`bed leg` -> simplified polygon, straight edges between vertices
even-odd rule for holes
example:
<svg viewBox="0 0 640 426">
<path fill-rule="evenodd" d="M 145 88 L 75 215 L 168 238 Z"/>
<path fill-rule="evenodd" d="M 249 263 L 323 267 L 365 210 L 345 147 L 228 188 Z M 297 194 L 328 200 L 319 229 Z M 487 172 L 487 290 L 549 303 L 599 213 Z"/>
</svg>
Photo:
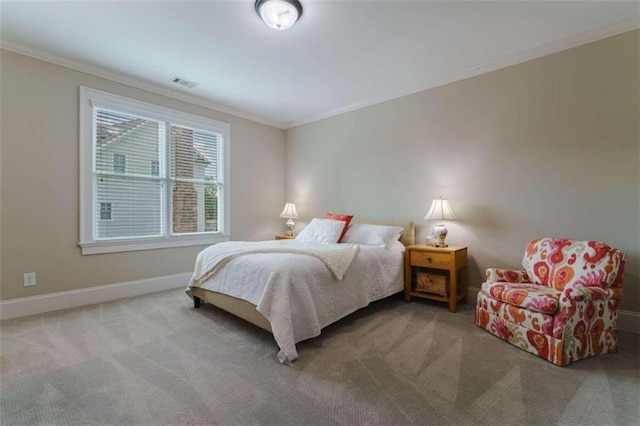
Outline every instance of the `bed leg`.
<svg viewBox="0 0 640 426">
<path fill-rule="evenodd" d="M 193 298 L 194 304 L 194 308 L 200 308 L 201 304 L 201 299 L 195 296 Z"/>
</svg>

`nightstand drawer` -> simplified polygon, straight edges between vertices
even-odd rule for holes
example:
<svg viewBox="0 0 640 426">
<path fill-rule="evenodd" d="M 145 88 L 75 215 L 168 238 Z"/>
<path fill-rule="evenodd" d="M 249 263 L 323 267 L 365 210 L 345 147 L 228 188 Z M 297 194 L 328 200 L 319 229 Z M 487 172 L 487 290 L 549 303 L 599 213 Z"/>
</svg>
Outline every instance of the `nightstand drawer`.
<svg viewBox="0 0 640 426">
<path fill-rule="evenodd" d="M 418 266 L 431 268 L 444 269 L 450 269 L 450 259 L 451 257 L 449 253 L 442 253 L 430 251 L 411 250 L 411 257 L 410 261 L 412 266 Z"/>
</svg>

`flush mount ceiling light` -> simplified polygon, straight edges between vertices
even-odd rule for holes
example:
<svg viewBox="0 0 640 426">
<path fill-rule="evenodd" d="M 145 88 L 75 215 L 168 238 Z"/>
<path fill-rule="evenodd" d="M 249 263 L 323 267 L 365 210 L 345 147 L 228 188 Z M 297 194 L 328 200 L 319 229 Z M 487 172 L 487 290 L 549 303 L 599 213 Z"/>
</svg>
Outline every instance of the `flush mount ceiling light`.
<svg viewBox="0 0 640 426">
<path fill-rule="evenodd" d="M 302 6 L 298 0 L 257 0 L 255 3 L 255 7 L 256 11 L 268 26 L 277 30 L 284 30 L 290 28 L 295 24 L 302 14 Z"/>
</svg>

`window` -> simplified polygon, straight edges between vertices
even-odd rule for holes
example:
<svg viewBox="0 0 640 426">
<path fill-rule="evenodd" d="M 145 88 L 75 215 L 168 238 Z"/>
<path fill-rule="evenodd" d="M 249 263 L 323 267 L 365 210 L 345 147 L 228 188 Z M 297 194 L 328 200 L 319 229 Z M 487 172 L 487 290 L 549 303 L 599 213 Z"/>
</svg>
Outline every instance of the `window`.
<svg viewBox="0 0 640 426">
<path fill-rule="evenodd" d="M 112 203 L 103 202 L 101 203 L 100 204 L 100 220 L 110 220 L 112 219 L 111 214 Z"/>
<path fill-rule="evenodd" d="M 125 173 L 126 163 L 126 156 L 123 154 L 113 153 L 113 173 L 123 174 Z"/>
<path fill-rule="evenodd" d="M 86 88 L 81 88 L 81 120 L 80 163 L 81 175 L 81 245 L 83 254 L 89 254 L 206 244 L 228 239 L 229 229 L 228 162 L 229 126 L 225 123 L 188 114 Z M 113 206 L 117 206 L 117 215 L 113 215 Z"/>
</svg>

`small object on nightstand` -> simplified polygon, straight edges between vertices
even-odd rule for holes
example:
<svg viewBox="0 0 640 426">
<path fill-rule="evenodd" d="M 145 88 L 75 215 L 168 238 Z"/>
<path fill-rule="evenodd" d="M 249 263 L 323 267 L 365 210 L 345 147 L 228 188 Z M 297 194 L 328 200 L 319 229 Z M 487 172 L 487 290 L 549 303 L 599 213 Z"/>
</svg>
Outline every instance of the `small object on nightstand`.
<svg viewBox="0 0 640 426">
<path fill-rule="evenodd" d="M 451 246 L 445 248 L 428 246 L 421 244 L 408 246 L 405 250 L 405 302 L 410 302 L 412 297 L 416 297 L 439 301 L 448 303 L 450 312 L 456 312 L 458 301 L 466 302 L 467 294 L 467 247 Z"/>
<path fill-rule="evenodd" d="M 288 235 L 284 235 L 280 234 L 278 235 L 276 235 L 275 238 L 276 240 L 291 239 L 295 239 L 295 236 Z"/>
<path fill-rule="evenodd" d="M 434 247 L 436 246 L 435 242 L 435 238 L 433 235 L 429 234 L 428 234 L 425 239 L 425 243 L 427 246 Z"/>
</svg>

